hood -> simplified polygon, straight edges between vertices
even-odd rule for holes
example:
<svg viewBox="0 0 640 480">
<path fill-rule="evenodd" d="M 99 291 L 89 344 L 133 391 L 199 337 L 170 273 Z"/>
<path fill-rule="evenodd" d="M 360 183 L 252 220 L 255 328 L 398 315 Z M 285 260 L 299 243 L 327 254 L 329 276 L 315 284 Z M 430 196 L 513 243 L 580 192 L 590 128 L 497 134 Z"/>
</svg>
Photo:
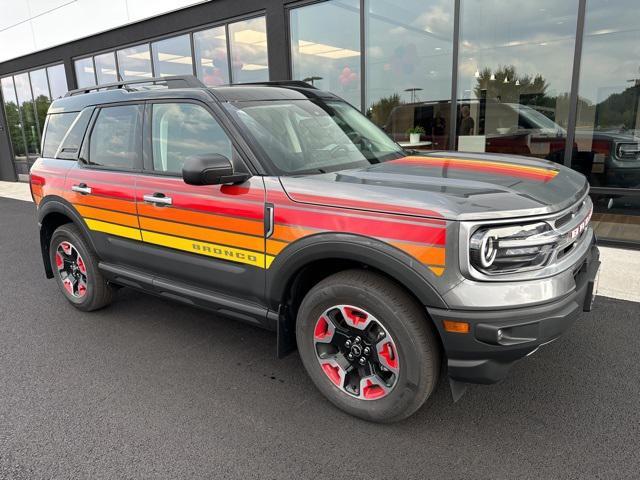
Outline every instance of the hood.
<svg viewBox="0 0 640 480">
<path fill-rule="evenodd" d="M 573 205 L 589 191 L 585 176 L 558 164 L 525 157 L 484 154 L 466 154 L 458 152 L 443 152 L 417 156 L 409 156 L 359 169 L 341 171 L 329 174 L 309 175 L 297 177 L 281 177 L 281 182 L 289 197 L 295 202 L 455 220 L 476 220 L 517 217 L 553 213 Z"/>
</svg>

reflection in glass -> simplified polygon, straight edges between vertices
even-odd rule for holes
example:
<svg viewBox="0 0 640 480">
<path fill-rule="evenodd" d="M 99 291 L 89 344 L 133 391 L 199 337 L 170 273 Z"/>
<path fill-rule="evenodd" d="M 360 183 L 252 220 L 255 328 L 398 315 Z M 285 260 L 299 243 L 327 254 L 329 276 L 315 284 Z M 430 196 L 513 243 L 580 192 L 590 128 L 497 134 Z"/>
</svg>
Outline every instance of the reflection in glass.
<svg viewBox="0 0 640 480">
<path fill-rule="evenodd" d="M 16 96 L 12 77 L 6 77 L 1 79 L 2 95 L 4 103 L 6 118 L 16 163 L 26 164 L 26 148 L 22 130 L 22 125 L 18 102 Z M 26 173 L 26 171 L 21 171 L 18 173 Z"/>
<path fill-rule="evenodd" d="M 454 13 L 452 1 L 444 0 L 367 0 L 365 4 L 366 74 L 366 114 L 377 124 L 385 129 L 396 141 L 409 143 L 409 130 L 420 126 L 424 133 L 418 128 L 418 143 L 409 145 L 417 149 L 449 149 L 450 107 Z"/>
<path fill-rule="evenodd" d="M 294 79 L 307 81 L 321 89 L 330 91 L 340 96 L 359 109 L 361 104 L 360 41 L 359 0 L 341 0 L 316 4 L 294 9 L 290 13 L 290 26 L 292 74 Z"/>
<path fill-rule="evenodd" d="M 213 86 L 222 85 L 230 83 L 229 75 L 225 27 L 221 26 L 207 30 L 193 33 L 197 77 L 204 83 L 209 86 Z"/>
<path fill-rule="evenodd" d="M 55 100 L 65 95 L 68 89 L 65 70 L 63 64 L 59 64 L 48 68 L 47 69 L 51 98 Z"/>
<path fill-rule="evenodd" d="M 50 100 L 49 91 L 46 72 L 44 68 L 39 70 L 36 70 L 29 73 L 31 84 L 37 115 L 39 128 L 40 132 L 43 132 L 47 111 L 51 102 Z"/>
<path fill-rule="evenodd" d="M 17 98 L 23 123 L 23 129 L 26 140 L 28 154 L 36 156 L 40 154 L 40 139 L 35 114 L 33 98 L 32 99 L 29 77 L 27 73 L 14 76 L 14 79 Z"/>
<path fill-rule="evenodd" d="M 640 42 L 640 13 L 634 0 L 591 0 L 587 3 L 580 78 L 578 108 L 575 137 L 578 151 L 574 155 L 573 166 L 589 177 L 592 187 L 635 189 L 634 195 L 594 193 L 596 213 L 593 218 L 597 233 L 601 237 L 638 242 L 640 238 L 640 162 L 640 57 L 638 49 Z"/>
<path fill-rule="evenodd" d="M 253 19 L 240 21 L 228 25 L 230 42 L 231 62 L 231 66 L 232 70 L 231 79 L 233 83 L 239 83 L 265 81 L 269 79 L 266 27 L 265 17 L 259 17 Z"/>
<path fill-rule="evenodd" d="M 506 2 L 499 0 L 487 0 L 481 1 L 463 0 L 461 4 L 459 79 L 457 124 L 458 128 L 458 149 L 462 151 L 483 151 L 534 156 L 563 163 L 568 112 L 578 6 L 578 0 L 559 2 L 555 0 L 539 0 L 535 2 Z"/>
<path fill-rule="evenodd" d="M 122 80 L 141 80 L 147 78 L 152 78 L 151 56 L 148 43 L 117 51 L 119 72 Z"/>
<path fill-rule="evenodd" d="M 75 69 L 78 88 L 90 87 L 96 85 L 96 81 L 95 74 L 92 57 L 88 57 L 83 59 L 75 60 L 74 65 L 75 65 Z"/>
<path fill-rule="evenodd" d="M 115 56 L 113 52 L 108 52 L 108 53 L 97 55 L 94 58 L 97 80 L 98 84 L 103 84 L 112 83 L 117 81 L 117 73 L 116 69 Z"/>
<path fill-rule="evenodd" d="M 191 48 L 189 35 L 183 35 L 156 42 L 151 45 L 154 65 L 155 76 L 159 77 L 177 75 L 192 75 L 193 73 Z"/>
</svg>

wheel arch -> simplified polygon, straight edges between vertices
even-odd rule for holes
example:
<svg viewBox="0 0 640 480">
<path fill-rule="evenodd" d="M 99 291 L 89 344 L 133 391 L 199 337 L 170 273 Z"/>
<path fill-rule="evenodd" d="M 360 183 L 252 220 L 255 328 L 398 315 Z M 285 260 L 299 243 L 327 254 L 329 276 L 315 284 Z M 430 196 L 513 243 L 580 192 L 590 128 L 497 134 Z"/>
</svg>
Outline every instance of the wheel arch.
<svg viewBox="0 0 640 480">
<path fill-rule="evenodd" d="M 267 299 L 272 310 L 278 312 L 278 354 L 280 358 L 295 349 L 295 320 L 300 303 L 306 294 L 316 283 L 330 275 L 346 269 L 357 268 L 370 269 L 395 282 L 422 306 L 442 305 L 437 308 L 447 308 L 447 305 L 431 283 L 436 277 L 428 268 L 404 252 L 382 241 L 359 235 L 336 233 L 321 233 L 306 237 L 291 244 L 278 255 L 267 271 Z"/>
<path fill-rule="evenodd" d="M 54 196 L 45 197 L 38 207 L 37 219 L 39 227 L 41 251 L 46 278 L 53 278 L 53 273 L 49 259 L 50 253 L 50 240 L 55 230 L 62 225 L 72 223 L 78 226 L 86 239 L 94 250 L 95 250 L 88 228 L 82 218 L 68 201 L 60 197 Z"/>
</svg>

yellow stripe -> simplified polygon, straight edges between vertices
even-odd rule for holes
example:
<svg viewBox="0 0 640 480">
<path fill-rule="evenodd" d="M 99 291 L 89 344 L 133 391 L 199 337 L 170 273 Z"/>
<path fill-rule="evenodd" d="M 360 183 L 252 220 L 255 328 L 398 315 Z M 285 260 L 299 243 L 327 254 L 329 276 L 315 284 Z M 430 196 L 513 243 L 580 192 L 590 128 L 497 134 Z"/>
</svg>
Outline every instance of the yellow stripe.
<svg viewBox="0 0 640 480">
<path fill-rule="evenodd" d="M 261 253 L 199 241 L 193 240 L 142 230 L 142 237 L 143 241 L 154 244 L 198 254 L 256 266 L 261 268 L 265 268 L 265 255 Z"/>
<path fill-rule="evenodd" d="M 445 269 L 446 268 L 440 267 L 435 267 L 432 266 L 428 267 L 435 275 L 439 277 L 440 276 L 444 273 Z"/>
<path fill-rule="evenodd" d="M 269 269 L 272 263 L 275 259 L 275 257 L 270 255 L 266 255 L 265 266 L 265 268 Z"/>
<path fill-rule="evenodd" d="M 140 230 L 137 229 L 109 223 L 91 219 L 84 219 L 89 229 L 95 231 L 102 232 L 114 235 L 128 238 L 140 241 L 142 240 Z"/>
</svg>

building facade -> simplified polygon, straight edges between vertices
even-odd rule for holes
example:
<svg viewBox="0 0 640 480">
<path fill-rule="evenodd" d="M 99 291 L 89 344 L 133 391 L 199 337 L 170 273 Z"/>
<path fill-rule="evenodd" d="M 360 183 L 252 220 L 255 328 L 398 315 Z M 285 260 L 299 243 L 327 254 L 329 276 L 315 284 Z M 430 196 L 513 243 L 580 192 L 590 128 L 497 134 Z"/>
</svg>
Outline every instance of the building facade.
<svg viewBox="0 0 640 480">
<path fill-rule="evenodd" d="M 303 80 L 342 96 L 397 140 L 419 150 L 447 149 L 524 155 L 547 159 L 573 168 L 588 176 L 596 209 L 594 220 L 598 236 L 614 244 L 640 246 L 640 11 L 635 0 L 583 0 L 520 2 L 497 0 L 337 0 L 311 1 L 265 0 L 158 1 L 115 0 L 107 11 L 100 0 L 26 0 L 32 17 L 9 27 L 0 25 L 0 71 L 2 106 L 0 117 L 0 179 L 8 180 L 24 179 L 32 162 L 39 156 L 46 111 L 51 101 L 69 90 L 123 80 L 192 74 L 208 85 L 290 79 Z M 25 47 L 16 33 L 29 23 L 32 42 Z M 410 143 L 410 130 L 421 135 Z"/>
</svg>

